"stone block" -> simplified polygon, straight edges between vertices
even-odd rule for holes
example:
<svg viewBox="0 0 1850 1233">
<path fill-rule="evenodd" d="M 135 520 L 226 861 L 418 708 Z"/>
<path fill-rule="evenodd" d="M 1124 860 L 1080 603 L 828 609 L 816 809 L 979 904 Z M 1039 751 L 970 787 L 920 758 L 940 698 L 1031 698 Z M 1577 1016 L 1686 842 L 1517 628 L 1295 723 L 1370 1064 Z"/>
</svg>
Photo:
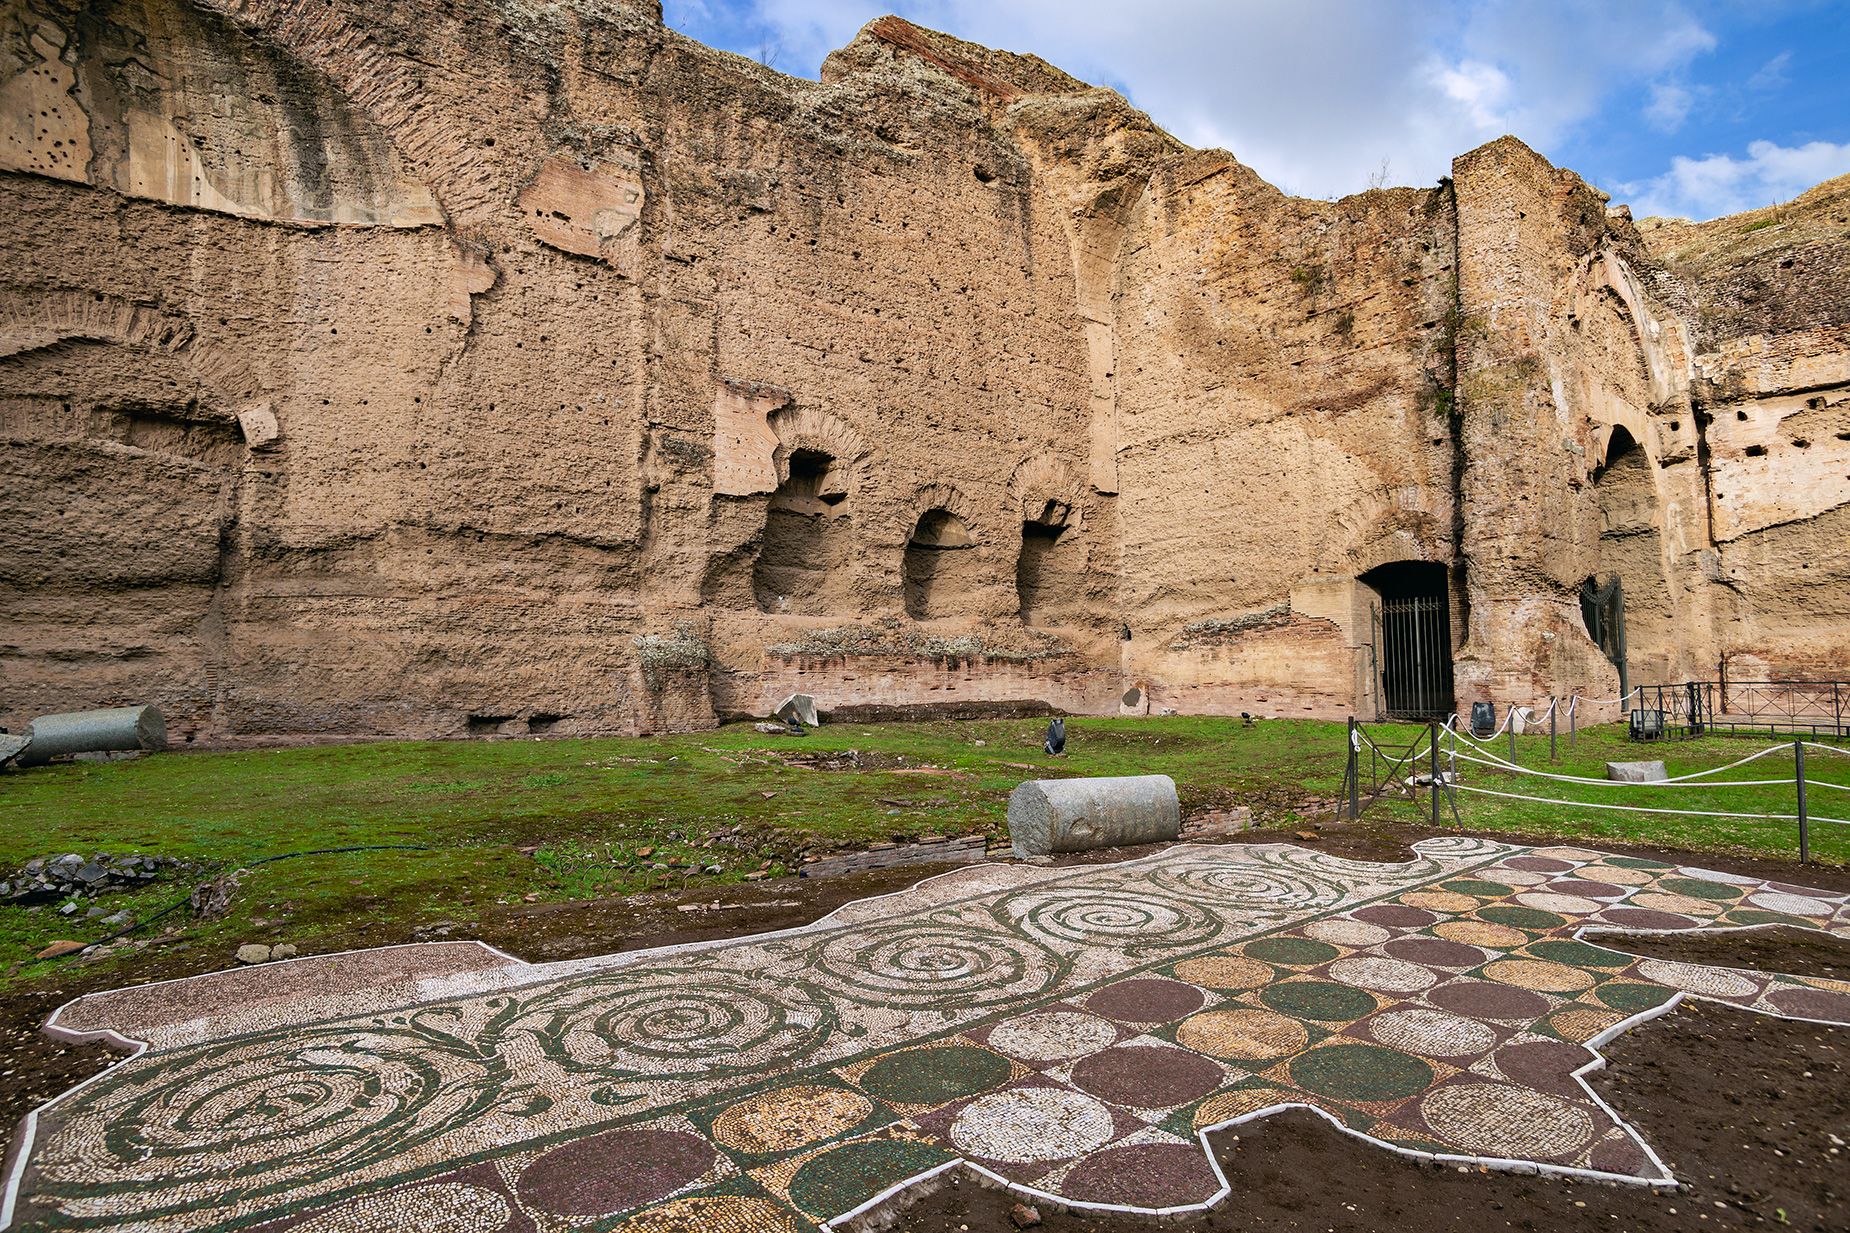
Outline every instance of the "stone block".
<svg viewBox="0 0 1850 1233">
<path fill-rule="evenodd" d="M 1180 809 L 1174 781 L 1166 775 L 1028 781 L 1012 793 L 1008 809 L 1009 830 L 1014 854 L 1020 858 L 1175 840 L 1180 832 Z"/>
<path fill-rule="evenodd" d="M 1669 778 L 1663 761 L 1632 761 L 1630 762 L 1607 762 L 1606 767 L 1606 776 L 1608 780 L 1619 782 L 1661 782 Z"/>
<path fill-rule="evenodd" d="M 786 698 L 775 711 L 777 717 L 787 723 L 796 722 L 808 727 L 821 726 L 814 698 L 810 695 L 802 693 L 794 693 Z"/>
</svg>

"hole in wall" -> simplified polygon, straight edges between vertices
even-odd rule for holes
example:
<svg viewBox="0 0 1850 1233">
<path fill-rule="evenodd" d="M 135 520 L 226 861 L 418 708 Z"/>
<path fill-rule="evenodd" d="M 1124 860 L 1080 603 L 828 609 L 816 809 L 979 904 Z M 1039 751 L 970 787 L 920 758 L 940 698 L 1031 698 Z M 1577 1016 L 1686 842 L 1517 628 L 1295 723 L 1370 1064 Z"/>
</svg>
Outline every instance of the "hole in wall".
<svg viewBox="0 0 1850 1233">
<path fill-rule="evenodd" d="M 954 513 L 937 507 L 921 515 L 908 542 L 903 561 L 904 604 L 908 617 L 927 619 L 975 612 L 983 581 L 981 561 L 968 525 Z"/>
<path fill-rule="evenodd" d="M 1063 503 L 1049 500 L 1035 518 L 1023 521 L 1016 580 L 1020 616 L 1025 626 L 1057 624 L 1059 611 L 1077 602 L 1084 593 L 1084 553 L 1068 523 L 1070 508 Z"/>
<path fill-rule="evenodd" d="M 823 614 L 844 607 L 850 568 L 854 558 L 854 539 L 845 479 L 832 456 L 820 450 L 798 449 L 789 458 L 788 473 L 770 498 L 762 542 L 753 570 L 753 593 L 760 611 L 778 613 Z"/>
</svg>

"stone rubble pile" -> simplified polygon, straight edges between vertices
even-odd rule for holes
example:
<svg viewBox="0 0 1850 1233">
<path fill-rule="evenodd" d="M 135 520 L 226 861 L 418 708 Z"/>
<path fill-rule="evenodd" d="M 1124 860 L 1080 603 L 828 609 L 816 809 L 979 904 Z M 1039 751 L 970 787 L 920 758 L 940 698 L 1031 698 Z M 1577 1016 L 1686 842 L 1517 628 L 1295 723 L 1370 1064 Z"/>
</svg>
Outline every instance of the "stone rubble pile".
<svg viewBox="0 0 1850 1233">
<path fill-rule="evenodd" d="M 35 858 L 18 870 L 0 878 L 0 902 L 19 903 L 48 901 L 78 895 L 93 896 L 107 891 L 142 885 L 160 878 L 163 874 L 189 868 L 188 863 L 175 858 L 136 854 L 114 855 L 99 853 L 87 858 L 77 853 L 68 853 L 54 858 Z"/>
</svg>

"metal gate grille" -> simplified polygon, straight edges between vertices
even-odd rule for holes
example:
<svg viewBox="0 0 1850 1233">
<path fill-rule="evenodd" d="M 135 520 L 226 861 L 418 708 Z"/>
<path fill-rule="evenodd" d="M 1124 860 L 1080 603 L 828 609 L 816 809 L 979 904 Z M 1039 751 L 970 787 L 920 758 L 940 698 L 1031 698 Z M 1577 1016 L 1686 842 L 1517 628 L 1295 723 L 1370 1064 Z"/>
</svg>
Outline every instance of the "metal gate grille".
<svg viewBox="0 0 1850 1233">
<path fill-rule="evenodd" d="M 1447 600 L 1439 595 L 1383 600 L 1378 654 L 1384 714 L 1390 718 L 1431 718 L 1449 714 L 1453 703 L 1453 681 Z"/>
</svg>

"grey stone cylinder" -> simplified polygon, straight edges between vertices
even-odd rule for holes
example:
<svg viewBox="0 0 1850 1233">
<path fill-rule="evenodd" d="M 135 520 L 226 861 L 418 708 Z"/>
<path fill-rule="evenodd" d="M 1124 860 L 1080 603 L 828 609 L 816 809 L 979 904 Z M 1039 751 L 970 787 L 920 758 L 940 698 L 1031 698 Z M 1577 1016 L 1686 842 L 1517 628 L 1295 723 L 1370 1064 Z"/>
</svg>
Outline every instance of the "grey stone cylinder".
<svg viewBox="0 0 1850 1233">
<path fill-rule="evenodd" d="M 1166 775 L 1028 781 L 1011 794 L 1008 810 L 1009 829 L 1014 855 L 1020 858 L 1174 840 L 1179 836 L 1180 814 L 1175 782 Z"/>
<path fill-rule="evenodd" d="M 27 746 L 18 756 L 17 763 L 22 766 L 42 765 L 55 757 L 79 753 L 134 750 L 158 750 L 165 746 L 164 720 L 158 708 L 151 704 L 44 716 L 33 720 L 26 728 Z"/>
</svg>

